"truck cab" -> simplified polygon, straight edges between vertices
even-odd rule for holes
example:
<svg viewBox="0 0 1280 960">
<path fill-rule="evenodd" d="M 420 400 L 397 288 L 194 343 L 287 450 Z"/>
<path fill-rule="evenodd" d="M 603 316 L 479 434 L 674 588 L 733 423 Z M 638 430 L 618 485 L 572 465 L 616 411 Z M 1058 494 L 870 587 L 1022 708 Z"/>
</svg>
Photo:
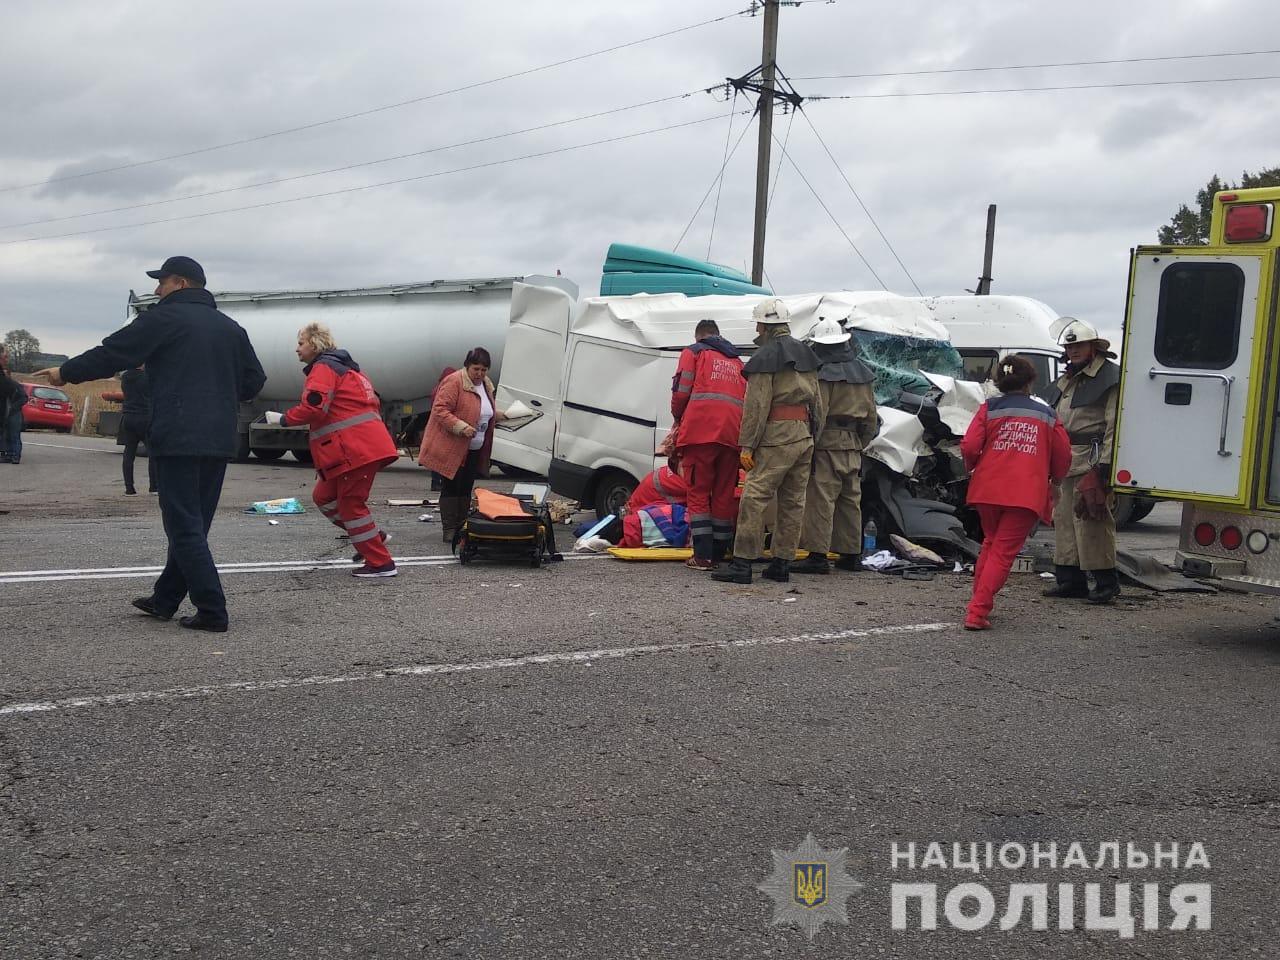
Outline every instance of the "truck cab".
<svg viewBox="0 0 1280 960">
<path fill-rule="evenodd" d="M 1131 254 L 1112 483 L 1118 491 L 1183 502 L 1178 564 L 1187 575 L 1220 577 L 1225 586 L 1280 595 L 1280 422 L 1277 418 L 1280 338 L 1277 334 L 1276 296 L 1277 284 L 1275 219 L 1280 187 L 1222 191 L 1214 197 L 1209 242 L 1206 246 L 1138 246 Z"/>
</svg>

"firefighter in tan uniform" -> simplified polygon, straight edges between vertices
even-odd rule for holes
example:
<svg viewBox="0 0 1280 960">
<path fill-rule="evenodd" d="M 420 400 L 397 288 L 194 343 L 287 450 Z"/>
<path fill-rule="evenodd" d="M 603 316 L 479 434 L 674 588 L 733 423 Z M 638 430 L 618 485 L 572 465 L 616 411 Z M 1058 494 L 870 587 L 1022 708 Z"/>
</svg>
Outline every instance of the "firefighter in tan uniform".
<svg viewBox="0 0 1280 960">
<path fill-rule="evenodd" d="M 795 573 L 828 574 L 831 568 L 826 554 L 833 549 L 839 556 L 835 568 L 855 572 L 861 570 L 861 451 L 877 434 L 879 422 L 873 389 L 874 373 L 857 357 L 849 333 L 834 319 L 821 319 L 808 338 L 822 365 L 818 373 L 820 393 L 826 410 L 825 427 L 816 442 L 812 470 L 808 484 L 800 545 L 809 555 L 792 568 Z"/>
<path fill-rule="evenodd" d="M 1110 603 L 1120 592 L 1116 563 L 1115 497 L 1109 486 L 1118 397 L 1119 366 L 1111 360 L 1110 344 L 1090 324 L 1065 316 L 1051 325 L 1050 332 L 1064 348 L 1068 362 L 1065 372 L 1046 393 L 1071 440 L 1072 464 L 1061 486 L 1054 511 L 1056 584 L 1043 592 L 1046 597 L 1086 598 L 1093 603 Z"/>
<path fill-rule="evenodd" d="M 770 298 L 758 303 L 752 312 L 757 325 L 757 352 L 742 368 L 748 380 L 739 439 L 741 464 L 748 472 L 740 503 L 731 566 L 711 573 L 715 580 L 745 584 L 752 582 L 751 561 L 763 552 L 764 514 L 776 496 L 778 518 L 772 541 L 773 559 L 761 576 L 780 582 L 787 582 L 801 531 L 815 435 L 821 434 L 825 413 L 816 375 L 821 363 L 811 349 L 790 335 L 788 307 L 780 300 Z"/>
</svg>

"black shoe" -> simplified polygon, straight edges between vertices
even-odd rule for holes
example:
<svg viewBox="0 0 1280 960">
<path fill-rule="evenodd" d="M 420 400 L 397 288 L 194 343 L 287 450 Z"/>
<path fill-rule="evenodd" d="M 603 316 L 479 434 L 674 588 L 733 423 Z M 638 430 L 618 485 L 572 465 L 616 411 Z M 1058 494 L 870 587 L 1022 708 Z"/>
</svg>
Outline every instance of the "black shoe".
<svg viewBox="0 0 1280 960">
<path fill-rule="evenodd" d="M 1120 594 L 1119 578 L 1115 569 L 1109 570 L 1096 570 L 1092 571 L 1094 578 L 1095 586 L 1087 591 L 1087 601 L 1093 604 L 1108 604 Z"/>
<path fill-rule="evenodd" d="M 137 496 L 137 490 L 133 488 L 126 488 L 123 495 L 130 496 Z"/>
<path fill-rule="evenodd" d="M 761 577 L 781 583 L 789 582 L 789 574 L 791 563 L 777 558 L 773 558 L 765 570 L 761 572 Z"/>
<path fill-rule="evenodd" d="M 862 567 L 862 554 L 840 554 L 838 559 L 834 562 L 833 566 L 838 570 L 849 572 L 864 572 L 866 568 Z"/>
<path fill-rule="evenodd" d="M 830 575 L 831 566 L 825 554 L 816 552 L 810 552 L 805 559 L 794 564 L 790 567 L 791 572 L 801 574 Z"/>
<path fill-rule="evenodd" d="M 148 488 L 148 493 L 153 494 L 158 494 L 158 489 L 154 486 Z"/>
<path fill-rule="evenodd" d="M 211 632 L 228 632 L 228 621 L 224 619 L 218 619 L 204 611 L 199 611 L 195 615 L 181 617 L 179 623 L 183 628 Z"/>
<path fill-rule="evenodd" d="M 1050 598 L 1079 599 L 1087 598 L 1089 594 L 1088 584 L 1083 572 L 1078 566 L 1055 565 L 1056 584 L 1042 591 L 1042 596 Z"/>
<path fill-rule="evenodd" d="M 172 618 L 172 613 L 166 613 L 161 611 L 156 605 L 153 597 L 137 597 L 131 603 L 136 608 L 146 614 L 157 619 L 166 621 Z"/>
<path fill-rule="evenodd" d="M 711 572 L 711 578 L 717 581 L 741 584 L 752 584 L 752 573 L 750 561 L 735 558 L 728 567 L 716 570 Z"/>
</svg>

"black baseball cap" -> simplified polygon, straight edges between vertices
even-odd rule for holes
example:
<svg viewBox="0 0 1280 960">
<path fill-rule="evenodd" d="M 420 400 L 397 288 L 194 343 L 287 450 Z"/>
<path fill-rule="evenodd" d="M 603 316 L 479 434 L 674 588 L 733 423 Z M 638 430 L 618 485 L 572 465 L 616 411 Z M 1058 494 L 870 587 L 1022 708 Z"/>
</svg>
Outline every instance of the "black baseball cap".
<svg viewBox="0 0 1280 960">
<path fill-rule="evenodd" d="M 146 275 L 154 279 L 160 279 L 166 276 L 179 276 L 201 284 L 206 282 L 205 274 L 200 264 L 193 259 L 185 256 L 172 256 L 167 259 L 158 270 L 146 271 Z"/>
</svg>

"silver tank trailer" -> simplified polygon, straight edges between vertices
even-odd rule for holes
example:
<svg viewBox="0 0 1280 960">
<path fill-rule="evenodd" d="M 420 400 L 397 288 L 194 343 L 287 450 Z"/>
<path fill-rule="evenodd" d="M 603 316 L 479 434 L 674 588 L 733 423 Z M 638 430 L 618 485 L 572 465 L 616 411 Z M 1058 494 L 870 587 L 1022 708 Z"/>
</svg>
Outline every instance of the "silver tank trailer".
<svg viewBox="0 0 1280 960">
<path fill-rule="evenodd" d="M 297 330 L 314 321 L 329 326 L 339 347 L 348 350 L 382 397 L 384 418 L 393 435 L 398 437 L 430 407 L 430 394 L 445 366 L 460 367 L 469 349 L 481 345 L 491 352 L 495 382 L 499 375 L 508 323 L 513 283 L 521 277 L 468 280 L 446 280 L 397 286 L 322 291 L 213 291 L 219 308 L 245 328 L 268 378 L 257 400 L 241 406 L 240 458 L 253 454 L 274 460 L 290 449 L 303 461 L 309 457 L 306 428 L 271 427 L 260 416 L 267 410 L 283 410 L 298 403 L 305 378 L 295 353 Z M 155 302 L 155 296 L 130 296 L 130 318 Z"/>
</svg>

